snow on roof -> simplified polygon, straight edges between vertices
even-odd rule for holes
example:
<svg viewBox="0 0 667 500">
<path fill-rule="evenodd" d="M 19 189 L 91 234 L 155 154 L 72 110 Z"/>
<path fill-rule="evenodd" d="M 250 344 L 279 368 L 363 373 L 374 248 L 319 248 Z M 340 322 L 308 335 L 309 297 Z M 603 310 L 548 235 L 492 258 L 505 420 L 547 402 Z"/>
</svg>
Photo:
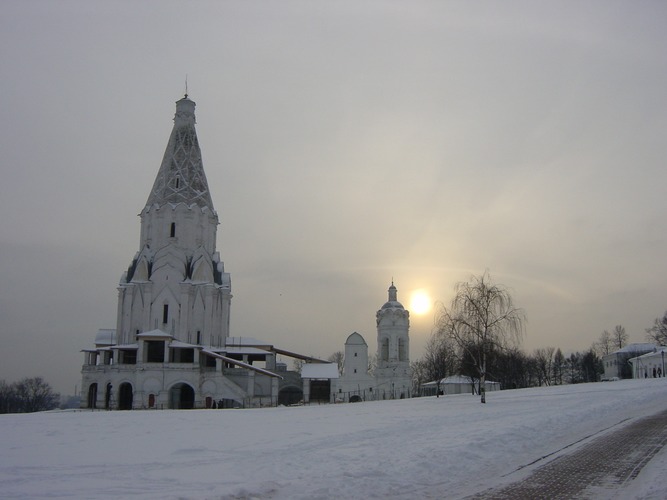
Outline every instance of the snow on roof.
<svg viewBox="0 0 667 500">
<path fill-rule="evenodd" d="M 273 377 L 283 379 L 283 377 L 275 373 L 265 369 L 257 367 L 247 363 L 233 359 L 213 351 L 206 349 L 205 348 L 202 352 L 207 355 L 219 358 L 229 363 L 260 373 Z"/>
<path fill-rule="evenodd" d="M 161 330 L 157 329 L 141 333 L 136 336 L 139 337 L 144 337 L 169 338 L 173 338 L 173 336 Z"/>
<path fill-rule="evenodd" d="M 302 366 L 301 375 L 302 378 L 320 379 L 338 379 L 339 377 L 338 365 L 335 363 L 307 363 Z"/>
<path fill-rule="evenodd" d="M 662 353 L 667 353 L 667 347 L 661 346 L 663 347 L 656 348 L 655 350 L 630 359 L 629 361 L 632 362 L 636 360 L 644 358 L 649 358 L 658 355 L 662 356 Z"/>
<path fill-rule="evenodd" d="M 257 354 L 266 355 L 271 354 L 270 351 L 265 350 L 253 347 L 228 347 L 220 351 L 229 354 Z M 218 351 L 213 349 L 211 350 Z"/>
<path fill-rule="evenodd" d="M 629 353 L 641 351 L 652 351 L 659 347 L 652 343 L 631 343 L 616 351 L 613 353 Z"/>
<path fill-rule="evenodd" d="M 119 345 L 115 345 L 111 348 L 114 349 L 138 349 L 138 344 L 123 344 Z"/>
<path fill-rule="evenodd" d="M 169 345 L 170 347 L 175 348 L 195 348 L 199 347 L 199 346 L 192 344 L 179 341 L 172 341 Z"/>
<path fill-rule="evenodd" d="M 267 346 L 271 345 L 270 343 L 263 341 L 257 339 L 252 337 L 228 337 L 225 342 L 227 346 Z"/>
</svg>

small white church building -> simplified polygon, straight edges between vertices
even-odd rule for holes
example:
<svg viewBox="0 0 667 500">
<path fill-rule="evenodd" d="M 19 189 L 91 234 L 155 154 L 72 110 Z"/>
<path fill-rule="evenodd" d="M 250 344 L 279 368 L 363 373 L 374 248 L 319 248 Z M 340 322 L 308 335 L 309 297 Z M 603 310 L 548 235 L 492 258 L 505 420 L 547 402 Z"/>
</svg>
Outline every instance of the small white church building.
<svg viewBox="0 0 667 500">
<path fill-rule="evenodd" d="M 377 343 L 376 365 L 371 375 L 369 371 L 369 363 L 368 346 L 364 338 L 357 331 L 349 335 L 345 343 L 343 373 L 332 386 L 335 401 L 353 402 L 382 399 L 395 399 L 411 397 L 411 375 L 409 359 L 409 312 L 397 299 L 397 290 L 392 281 L 388 291 L 388 299 L 376 313 Z"/>
</svg>

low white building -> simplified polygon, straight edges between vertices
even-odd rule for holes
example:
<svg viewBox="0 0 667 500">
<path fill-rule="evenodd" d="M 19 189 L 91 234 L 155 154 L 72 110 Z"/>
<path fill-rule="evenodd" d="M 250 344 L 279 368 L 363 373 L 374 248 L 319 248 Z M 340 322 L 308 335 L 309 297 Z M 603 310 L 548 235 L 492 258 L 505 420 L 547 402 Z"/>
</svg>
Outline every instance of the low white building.
<svg viewBox="0 0 667 500">
<path fill-rule="evenodd" d="M 629 362 L 630 359 L 653 351 L 658 347 L 654 344 L 650 343 L 631 343 L 616 351 L 602 357 L 604 372 L 602 380 L 611 380 L 627 378 L 633 378 L 633 369 Z"/>
<path fill-rule="evenodd" d="M 633 378 L 659 378 L 667 376 L 665 372 L 665 360 L 667 347 L 661 345 L 651 352 L 629 359 L 629 362 L 632 366 L 632 374 Z"/>
</svg>

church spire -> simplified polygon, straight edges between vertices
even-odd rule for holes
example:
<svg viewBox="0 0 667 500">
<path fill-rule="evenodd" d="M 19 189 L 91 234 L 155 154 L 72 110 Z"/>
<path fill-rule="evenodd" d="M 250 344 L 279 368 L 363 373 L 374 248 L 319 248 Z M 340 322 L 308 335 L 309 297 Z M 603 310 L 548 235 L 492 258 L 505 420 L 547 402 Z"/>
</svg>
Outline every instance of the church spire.
<svg viewBox="0 0 667 500">
<path fill-rule="evenodd" d="M 147 201 L 147 206 L 184 203 L 189 206 L 194 204 L 201 208 L 208 207 L 213 213 L 214 209 L 202 162 L 201 153 L 195 129 L 195 103 L 186 96 L 176 102 L 176 111 L 174 119 L 174 124 L 163 159 L 152 189 Z"/>
<path fill-rule="evenodd" d="M 388 301 L 393 302 L 397 302 L 397 290 L 395 286 L 394 287 L 393 277 L 391 285 L 388 290 Z"/>
</svg>

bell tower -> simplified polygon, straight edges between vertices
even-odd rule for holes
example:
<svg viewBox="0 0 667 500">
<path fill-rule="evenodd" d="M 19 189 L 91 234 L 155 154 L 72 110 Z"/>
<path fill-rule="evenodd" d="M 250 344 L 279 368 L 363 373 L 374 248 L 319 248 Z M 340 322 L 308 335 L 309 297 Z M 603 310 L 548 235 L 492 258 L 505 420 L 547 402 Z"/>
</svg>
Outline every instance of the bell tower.
<svg viewBox="0 0 667 500">
<path fill-rule="evenodd" d="M 378 351 L 377 358 L 377 365 L 375 373 L 378 390 L 383 391 L 387 398 L 401 398 L 410 396 L 411 388 L 411 376 L 409 362 L 409 313 L 397 299 L 397 290 L 393 282 L 388 290 L 388 301 L 376 312 L 377 336 Z"/>
</svg>

